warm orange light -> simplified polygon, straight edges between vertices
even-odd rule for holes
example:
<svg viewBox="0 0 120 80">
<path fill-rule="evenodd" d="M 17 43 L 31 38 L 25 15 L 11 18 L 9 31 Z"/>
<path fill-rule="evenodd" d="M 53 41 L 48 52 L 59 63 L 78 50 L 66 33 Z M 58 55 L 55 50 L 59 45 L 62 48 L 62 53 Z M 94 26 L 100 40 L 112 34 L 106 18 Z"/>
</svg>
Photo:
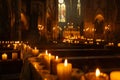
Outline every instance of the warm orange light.
<svg viewBox="0 0 120 80">
<path fill-rule="evenodd" d="M 2 55 L 2 60 L 7 60 L 7 55 L 8 54 L 4 53 Z"/>
<path fill-rule="evenodd" d="M 37 47 L 34 47 L 35 50 L 37 50 Z"/>
<path fill-rule="evenodd" d="M 50 52 L 49 54 L 49 58 L 51 56 Z"/>
<path fill-rule="evenodd" d="M 48 80 L 46 77 L 44 80 Z"/>
<path fill-rule="evenodd" d="M 46 55 L 48 55 L 48 51 L 47 50 L 45 51 Z"/>
<path fill-rule="evenodd" d="M 64 64 L 64 66 L 67 66 L 67 59 L 65 59 Z"/>
<path fill-rule="evenodd" d="M 56 56 L 56 60 L 58 60 L 58 56 Z"/>
<path fill-rule="evenodd" d="M 97 67 L 96 72 L 96 77 L 99 77 L 100 75 L 100 71 Z"/>
</svg>

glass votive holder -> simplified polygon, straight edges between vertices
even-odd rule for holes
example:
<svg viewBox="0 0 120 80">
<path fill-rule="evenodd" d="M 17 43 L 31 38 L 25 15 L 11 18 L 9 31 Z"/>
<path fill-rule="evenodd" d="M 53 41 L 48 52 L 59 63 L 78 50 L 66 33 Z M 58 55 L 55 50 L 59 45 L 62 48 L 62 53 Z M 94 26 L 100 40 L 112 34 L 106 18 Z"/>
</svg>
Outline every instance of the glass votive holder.
<svg viewBox="0 0 120 80">
<path fill-rule="evenodd" d="M 95 72 L 89 72 L 90 73 L 86 73 L 84 76 L 85 80 L 109 80 L 109 79 L 108 75 L 104 73 L 100 73 L 99 77 L 98 75 L 97 77 Z"/>
</svg>

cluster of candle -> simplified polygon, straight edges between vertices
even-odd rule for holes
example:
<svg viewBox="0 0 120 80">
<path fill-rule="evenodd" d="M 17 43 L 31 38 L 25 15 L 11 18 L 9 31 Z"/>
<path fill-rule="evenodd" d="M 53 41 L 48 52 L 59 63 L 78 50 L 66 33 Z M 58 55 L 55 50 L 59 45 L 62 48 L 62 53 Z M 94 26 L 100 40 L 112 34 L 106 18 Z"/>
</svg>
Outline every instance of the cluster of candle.
<svg viewBox="0 0 120 80">
<path fill-rule="evenodd" d="M 20 41 L 0 41 L 0 45 L 1 43 L 4 44 L 8 44 L 8 43 L 12 44 L 16 43 L 20 43 Z M 21 42 L 22 42 L 22 41 L 21 40 Z"/>
<path fill-rule="evenodd" d="M 45 52 L 45 53 L 39 55 L 43 58 L 43 61 L 47 68 L 50 69 L 51 67 L 51 62 L 54 58 L 55 60 L 55 56 L 51 55 L 51 53 L 48 53 L 47 49 Z"/>
<path fill-rule="evenodd" d="M 66 58 L 63 64 L 62 61 L 62 59 L 57 56 L 56 57 L 52 55 L 46 50 L 45 52 L 40 54 L 39 57 L 41 57 L 45 64 L 47 64 L 47 67 L 53 72 L 51 73 L 57 75 L 59 80 L 71 80 L 72 74 L 72 65 L 70 62 L 69 64 Z M 78 78 L 81 80 L 120 80 L 120 76 L 119 78 L 120 74 L 120 71 L 114 71 L 110 73 L 110 78 L 106 73 L 100 72 L 101 71 L 97 68 L 95 72 L 89 72 L 85 74 L 83 75 L 85 76 Z"/>
<path fill-rule="evenodd" d="M 31 46 L 26 44 L 23 44 L 22 51 L 23 54 L 32 54 L 33 56 L 37 56 L 39 53 L 39 49 L 36 48 L 38 47 L 31 48 Z"/>
<path fill-rule="evenodd" d="M 58 76 L 59 80 L 70 80 L 71 79 L 72 65 L 72 64 L 67 62 L 67 59 L 65 59 L 64 63 L 62 63 L 62 59 L 60 57 L 59 59 L 57 55 L 55 58 L 55 56 L 50 54 L 50 52 L 49 54 L 47 50 L 46 49 L 45 53 L 42 54 L 42 53 L 38 56 L 44 59 L 41 60 L 44 60 L 45 66 L 47 63 L 47 65 L 50 70 L 51 74 L 54 74 Z"/>
</svg>

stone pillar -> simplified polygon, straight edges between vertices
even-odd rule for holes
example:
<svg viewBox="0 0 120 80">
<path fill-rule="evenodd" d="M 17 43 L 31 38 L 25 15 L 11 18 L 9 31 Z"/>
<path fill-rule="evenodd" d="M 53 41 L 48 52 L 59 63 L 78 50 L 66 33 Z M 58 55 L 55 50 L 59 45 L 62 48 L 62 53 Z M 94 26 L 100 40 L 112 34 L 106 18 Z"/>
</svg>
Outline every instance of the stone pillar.
<svg viewBox="0 0 120 80">
<path fill-rule="evenodd" d="M 14 40 L 18 40 L 21 41 L 21 0 L 16 0 L 16 6 L 15 17 L 15 21 L 16 27 L 15 25 L 16 29 L 16 39 Z"/>
</svg>

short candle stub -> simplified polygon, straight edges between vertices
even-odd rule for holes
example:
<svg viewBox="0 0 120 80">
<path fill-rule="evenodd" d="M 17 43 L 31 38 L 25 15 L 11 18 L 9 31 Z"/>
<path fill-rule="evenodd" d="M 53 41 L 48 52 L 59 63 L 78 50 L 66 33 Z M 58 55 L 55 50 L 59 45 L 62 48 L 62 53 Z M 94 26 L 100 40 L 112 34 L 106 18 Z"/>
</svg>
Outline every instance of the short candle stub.
<svg viewBox="0 0 120 80">
<path fill-rule="evenodd" d="M 102 74 L 98 68 L 97 67 L 96 72 L 90 72 L 86 74 L 85 74 L 84 78 L 85 76 L 85 80 L 109 80 L 109 78 L 107 74 L 103 73 Z"/>
</svg>

